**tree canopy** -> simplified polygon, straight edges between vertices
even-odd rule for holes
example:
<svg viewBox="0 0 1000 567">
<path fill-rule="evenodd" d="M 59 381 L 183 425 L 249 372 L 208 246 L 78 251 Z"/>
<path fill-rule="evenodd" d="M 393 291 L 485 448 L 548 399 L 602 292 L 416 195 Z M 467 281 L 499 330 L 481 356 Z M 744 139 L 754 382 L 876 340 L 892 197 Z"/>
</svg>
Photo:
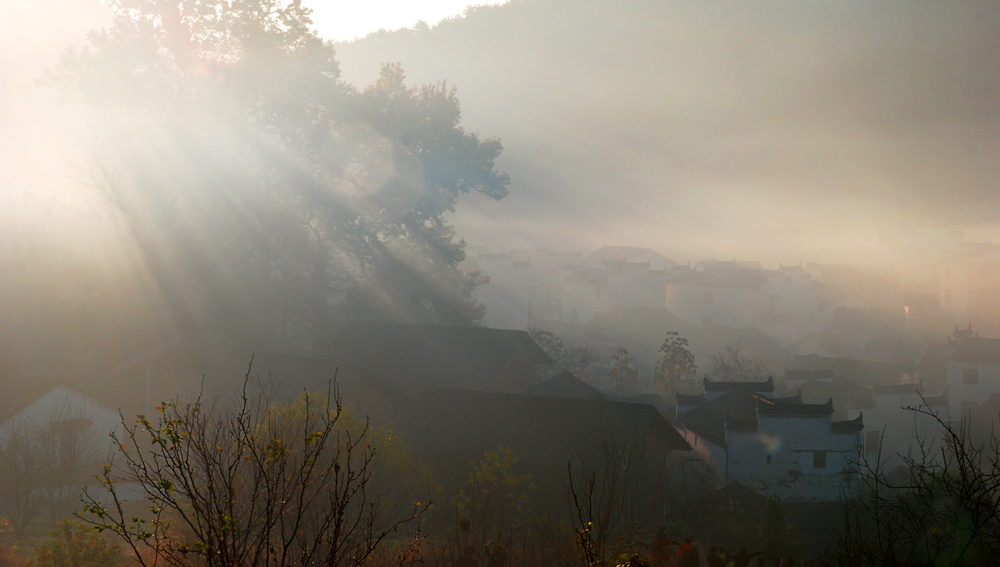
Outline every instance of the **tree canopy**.
<svg viewBox="0 0 1000 567">
<path fill-rule="evenodd" d="M 121 212 L 147 267 L 180 325 L 209 326 L 269 345 L 301 347 L 324 344 L 334 317 L 357 317 L 452 323 L 478 323 L 485 309 L 471 294 L 486 278 L 457 268 L 466 247 L 445 219 L 462 193 L 477 192 L 491 199 L 503 199 L 510 180 L 493 166 L 502 149 L 499 141 L 463 131 L 457 91 L 446 84 L 408 86 L 399 64 L 385 64 L 376 83 L 360 90 L 342 81 L 334 49 L 311 29 L 310 11 L 297 0 L 112 0 L 113 26 L 90 34 L 88 48 L 68 53 L 46 79 L 68 99 L 88 103 L 99 111 L 91 184 Z"/>
</svg>

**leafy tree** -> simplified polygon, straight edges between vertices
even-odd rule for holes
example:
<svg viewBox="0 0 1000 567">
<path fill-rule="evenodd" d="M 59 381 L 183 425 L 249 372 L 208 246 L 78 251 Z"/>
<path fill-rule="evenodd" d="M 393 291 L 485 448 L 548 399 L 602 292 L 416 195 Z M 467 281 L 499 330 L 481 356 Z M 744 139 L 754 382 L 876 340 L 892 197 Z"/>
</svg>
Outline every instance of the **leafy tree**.
<svg viewBox="0 0 1000 567">
<path fill-rule="evenodd" d="M 612 358 L 612 368 L 609 374 L 612 384 L 614 393 L 619 396 L 625 396 L 635 394 L 638 388 L 637 380 L 638 378 L 638 372 L 634 360 L 625 348 L 618 348 Z"/>
<path fill-rule="evenodd" d="M 485 452 L 483 458 L 471 466 L 464 483 L 459 489 L 455 499 L 455 513 L 459 523 L 468 523 L 469 530 L 459 530 L 459 552 L 470 546 L 481 551 L 489 541 L 501 544 L 510 550 L 512 542 L 519 529 L 524 524 L 525 512 L 529 492 L 535 488 L 529 475 L 518 475 L 514 469 L 518 459 L 512 449 L 500 446 L 497 450 Z"/>
<path fill-rule="evenodd" d="M 21 417 L 10 418 L 0 429 L 0 475 L 5 480 L 0 485 L 0 511 L 10 520 L 14 535 L 19 541 L 23 541 L 30 527 L 40 522 L 50 528 L 55 527 L 58 520 L 72 511 L 78 503 L 79 488 L 99 466 L 100 438 L 84 416 L 68 407 L 62 407 L 43 418 Z"/>
<path fill-rule="evenodd" d="M 566 347 L 560 337 L 553 332 L 534 327 L 529 327 L 528 332 L 533 341 L 554 361 L 560 366 L 579 378 L 587 380 L 593 380 L 591 373 L 592 368 L 600 361 L 600 354 L 591 346 L 573 347 Z"/>
<path fill-rule="evenodd" d="M 58 530 L 53 533 L 50 539 L 37 549 L 35 564 L 39 567 L 119 567 L 124 563 L 121 551 L 114 543 L 84 524 L 67 519 L 60 522 Z"/>
<path fill-rule="evenodd" d="M 742 382 L 759 381 L 771 374 L 768 364 L 764 361 L 747 353 L 739 342 L 733 342 L 722 347 L 713 353 L 710 358 L 712 368 L 711 372 L 714 377 L 725 381 Z"/>
<path fill-rule="evenodd" d="M 385 65 L 376 83 L 360 91 L 342 81 L 332 45 L 311 32 L 310 11 L 297 0 L 114 0 L 112 27 L 89 34 L 90 48 L 68 53 L 48 79 L 67 99 L 88 102 L 99 111 L 100 126 L 90 182 L 124 217 L 143 260 L 182 326 L 210 324 L 232 334 L 300 348 L 325 343 L 335 314 L 472 324 L 482 318 L 483 308 L 471 294 L 486 278 L 459 270 L 465 246 L 444 219 L 462 194 L 474 191 L 494 200 L 505 197 L 509 178 L 493 169 L 501 144 L 463 131 L 455 89 L 443 84 L 410 88 L 399 65 Z"/>
<path fill-rule="evenodd" d="M 654 382 L 658 390 L 665 395 L 671 395 L 693 385 L 697 370 L 694 356 L 688 348 L 688 340 L 675 331 L 670 331 L 667 335 L 659 349 L 661 356 L 654 373 Z"/>
<path fill-rule="evenodd" d="M 20 549 L 13 540 L 13 531 L 8 520 L 4 519 L 0 519 L 0 567 L 24 567 L 26 564 L 26 560 Z"/>
<path fill-rule="evenodd" d="M 420 517 L 430 504 L 410 501 L 403 509 L 388 502 L 379 475 L 382 456 L 375 436 L 366 423 L 342 419 L 346 415 L 336 396 L 320 400 L 306 394 L 297 405 L 272 407 L 264 389 L 252 385 L 246 377 L 242 394 L 229 406 L 210 407 L 200 397 L 189 403 L 164 403 L 153 420 L 141 416 L 134 425 L 124 424 L 124 435 L 115 435 L 117 460 L 103 470 L 102 485 L 109 495 L 104 503 L 93 493 L 85 492 L 85 519 L 100 530 L 111 530 L 145 567 L 161 562 L 180 567 L 199 561 L 209 567 L 239 565 L 254 567 L 315 564 L 334 565 L 364 565 L 391 534 Z M 149 511 L 141 516 L 130 513 L 119 481 L 131 483 L 141 490 Z"/>
</svg>

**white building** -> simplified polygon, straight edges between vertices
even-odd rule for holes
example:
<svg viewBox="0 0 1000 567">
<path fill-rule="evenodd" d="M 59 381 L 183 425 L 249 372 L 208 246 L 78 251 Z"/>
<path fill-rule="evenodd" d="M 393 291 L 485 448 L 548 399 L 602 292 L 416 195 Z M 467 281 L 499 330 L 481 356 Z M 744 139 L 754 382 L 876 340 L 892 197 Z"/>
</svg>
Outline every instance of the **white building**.
<svg viewBox="0 0 1000 567">
<path fill-rule="evenodd" d="M 833 401 L 822 404 L 803 404 L 798 396 L 783 399 L 768 397 L 773 390 L 773 381 L 754 383 L 720 383 L 706 380 L 705 404 L 687 409 L 697 402 L 697 398 L 685 396 L 685 412 L 677 414 L 676 426 L 697 454 L 715 470 L 720 484 L 736 481 L 761 494 L 776 495 L 789 502 L 818 502 L 835 501 L 845 495 L 855 494 L 857 487 L 857 464 L 862 445 L 863 419 L 832 422 Z"/>
<path fill-rule="evenodd" d="M 1000 339 L 968 337 L 960 341 L 947 362 L 948 404 L 949 418 L 956 422 L 965 417 L 993 394 L 1000 394 Z"/>
<path fill-rule="evenodd" d="M 932 413 L 948 423 L 948 407 L 947 398 L 943 396 L 922 396 L 922 386 L 918 384 L 877 385 L 872 389 L 868 403 L 857 403 L 848 410 L 848 416 L 854 420 L 864 414 L 864 457 L 874 465 L 876 457 L 887 471 L 902 465 L 906 456 L 919 456 L 922 447 L 928 451 L 932 457 L 939 454 L 937 449 L 943 429 Z"/>
</svg>

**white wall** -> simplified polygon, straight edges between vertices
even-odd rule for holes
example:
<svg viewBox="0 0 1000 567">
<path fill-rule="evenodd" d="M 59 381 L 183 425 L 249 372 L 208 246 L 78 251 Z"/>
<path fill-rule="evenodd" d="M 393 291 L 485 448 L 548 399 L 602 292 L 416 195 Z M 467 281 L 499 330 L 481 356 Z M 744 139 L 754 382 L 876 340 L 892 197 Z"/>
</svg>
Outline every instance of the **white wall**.
<svg viewBox="0 0 1000 567">
<path fill-rule="evenodd" d="M 856 433 L 831 433 L 829 416 L 805 417 L 781 416 L 759 416 L 758 431 L 737 430 L 726 432 L 729 443 L 729 479 L 739 481 L 749 488 L 765 495 L 775 494 L 788 502 L 835 501 L 846 493 L 850 495 L 856 492 L 856 474 L 844 474 L 853 470 L 860 446 L 860 436 Z M 813 468 L 813 454 L 820 451 L 826 455 L 825 468 Z M 772 462 L 766 462 L 769 455 Z"/>
<path fill-rule="evenodd" d="M 949 360 L 947 364 L 949 407 L 949 416 L 951 420 L 958 421 L 968 410 L 969 405 L 979 405 L 993 394 L 1000 393 L 1000 365 L 965 362 Z M 978 370 L 978 384 L 964 384 L 964 372 L 967 368 Z"/>
</svg>

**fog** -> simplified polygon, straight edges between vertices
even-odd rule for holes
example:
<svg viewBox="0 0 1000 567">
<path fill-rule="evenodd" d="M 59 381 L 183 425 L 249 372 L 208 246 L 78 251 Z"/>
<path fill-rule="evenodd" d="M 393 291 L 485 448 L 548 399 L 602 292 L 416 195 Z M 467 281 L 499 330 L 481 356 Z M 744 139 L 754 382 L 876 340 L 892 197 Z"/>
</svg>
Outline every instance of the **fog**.
<svg viewBox="0 0 1000 567">
<path fill-rule="evenodd" d="M 506 146 L 501 164 L 522 188 L 500 203 L 471 202 L 455 221 L 474 243 L 510 240 L 525 245 L 586 243 L 591 248 L 607 243 L 650 246 L 672 257 L 737 257 L 790 262 L 813 258 L 870 261 L 877 230 L 899 222 L 941 223 L 992 230 L 998 173 L 997 100 L 1000 72 L 991 62 L 998 48 L 996 4 L 969 1 L 948 7 L 926 3 L 758 3 L 733 7 L 644 2 L 613 7 L 594 2 L 516 2 L 501 8 L 483 8 L 425 31 L 382 34 L 338 47 L 346 79 L 366 81 L 379 61 L 401 61 L 409 76 L 420 82 L 447 80 L 459 89 L 467 128 L 499 136 Z"/>
<path fill-rule="evenodd" d="M 272 464 L 310 472 L 300 488 L 313 502 L 330 503 L 328 486 L 352 487 L 342 501 L 294 513 L 334 519 L 371 494 L 357 564 L 504 565 L 692 565 L 685 538 L 780 558 L 810 561 L 820 549 L 843 565 L 894 564 L 887 556 L 931 563 L 961 552 L 967 565 L 1000 554 L 1000 514 L 970 508 L 999 497 L 995 482 L 984 500 L 966 500 L 965 479 L 1000 475 L 993 430 L 1000 407 L 1000 324 L 1000 5 L 996 1 L 687 3 L 670 1 L 516 0 L 462 9 L 450 4 L 359 10 L 319 0 L 11 0 L 0 5 L 0 476 L 0 520 L 0 563 L 54 567 L 30 555 L 83 500 L 99 519 L 108 498 L 154 502 L 150 514 L 180 514 L 200 498 L 201 485 L 178 486 L 140 471 L 143 456 L 172 462 L 178 479 L 238 470 L 217 498 L 241 510 L 204 516 L 218 534 L 243 528 L 269 546 L 225 550 L 235 567 L 309 542 L 282 543 L 252 511 L 258 495 L 286 516 L 287 493 L 242 493 L 244 479 L 284 482 Z M 210 567 L 221 555 L 196 524 L 131 542 L 126 505 L 112 530 L 143 567 L 150 556 L 183 567 L 197 551 Z M 923 518 L 890 544 L 869 538 L 872 523 L 899 524 L 900 514 Z M 94 484 L 110 427 L 119 464 Z M 885 517 L 864 490 L 878 484 L 897 501 Z M 172 457 L 180 447 L 209 451 L 199 465 Z M 957 536 L 969 517 L 985 518 L 978 536 Z M 945 474 L 956 461 L 970 474 Z"/>
</svg>

